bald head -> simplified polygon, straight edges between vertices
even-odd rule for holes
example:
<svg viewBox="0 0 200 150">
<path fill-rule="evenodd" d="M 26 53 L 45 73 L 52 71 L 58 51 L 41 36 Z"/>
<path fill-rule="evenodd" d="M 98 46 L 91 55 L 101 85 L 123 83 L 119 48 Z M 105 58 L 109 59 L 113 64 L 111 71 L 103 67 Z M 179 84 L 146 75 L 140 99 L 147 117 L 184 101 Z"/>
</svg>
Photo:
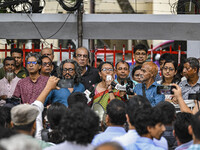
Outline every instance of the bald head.
<svg viewBox="0 0 200 150">
<path fill-rule="evenodd" d="M 146 67 L 147 66 L 148 67 L 150 72 L 152 73 L 155 78 L 158 72 L 158 68 L 156 64 L 152 62 L 146 62 L 144 63 L 143 63 L 142 67 L 145 66 Z"/>
</svg>

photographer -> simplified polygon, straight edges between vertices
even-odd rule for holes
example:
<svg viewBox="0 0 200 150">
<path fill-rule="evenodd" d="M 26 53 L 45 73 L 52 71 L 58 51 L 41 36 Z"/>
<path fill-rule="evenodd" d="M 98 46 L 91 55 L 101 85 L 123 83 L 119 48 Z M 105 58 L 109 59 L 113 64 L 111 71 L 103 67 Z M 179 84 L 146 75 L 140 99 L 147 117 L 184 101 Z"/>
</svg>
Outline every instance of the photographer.
<svg viewBox="0 0 200 150">
<path fill-rule="evenodd" d="M 64 104 L 67 108 L 68 106 L 67 100 L 69 95 L 74 92 L 84 92 L 85 88 L 84 87 L 80 82 L 81 73 L 80 72 L 81 70 L 76 61 L 69 59 L 65 59 L 60 65 L 58 74 L 61 79 L 58 85 L 61 88 L 58 90 L 52 90 L 47 97 L 44 104 L 45 105 L 57 102 Z"/>
<path fill-rule="evenodd" d="M 200 102 L 199 101 L 195 102 L 195 105 L 193 109 L 191 110 L 186 104 L 182 96 L 182 92 L 180 87 L 176 84 L 172 84 L 170 85 L 177 87 L 171 90 L 174 92 L 174 96 L 177 100 L 180 107 L 181 112 L 186 112 L 195 114 L 195 113 L 199 111 L 198 105 L 200 105 Z"/>
<path fill-rule="evenodd" d="M 129 98 L 127 96 L 131 97 L 129 96 L 134 95 L 133 90 L 135 86 L 136 83 L 137 85 L 137 82 L 133 81 L 129 78 L 128 78 L 130 70 L 129 69 L 129 65 L 126 61 L 122 60 L 120 61 L 116 64 L 115 69 L 117 77 L 118 78 L 114 80 L 115 83 L 121 85 L 121 86 L 125 86 L 125 91 L 123 91 L 123 88 L 121 92 L 120 90 L 120 96 L 123 97 L 124 95 L 125 99 Z"/>
</svg>

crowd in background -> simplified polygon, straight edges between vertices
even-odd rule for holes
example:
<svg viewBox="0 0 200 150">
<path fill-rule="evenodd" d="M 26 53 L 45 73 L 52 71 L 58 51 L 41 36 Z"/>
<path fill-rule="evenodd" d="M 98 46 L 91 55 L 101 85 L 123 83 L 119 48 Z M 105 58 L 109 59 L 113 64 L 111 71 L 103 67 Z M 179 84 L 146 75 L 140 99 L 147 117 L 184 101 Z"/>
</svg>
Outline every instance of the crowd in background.
<svg viewBox="0 0 200 150">
<path fill-rule="evenodd" d="M 42 149 L 49 150 L 75 149 L 96 150 L 140 150 L 146 149 L 151 150 L 185 150 L 183 149 L 195 150 L 200 149 L 200 115 L 199 106 L 200 94 L 199 59 L 192 57 L 188 58 L 178 66 L 177 61 L 173 55 L 166 53 L 161 55 L 158 65 L 153 62 L 147 61 L 148 53 L 146 46 L 142 44 L 139 44 L 134 47 L 134 55 L 135 63 L 131 66 L 126 61 L 121 60 L 114 64 L 97 59 L 96 69 L 93 62 L 90 66 L 90 53 L 86 48 L 82 47 L 76 49 L 72 59 L 65 59 L 58 67 L 54 61 L 54 51 L 50 48 L 43 48 L 40 53 L 29 53 L 26 57 L 25 68 L 22 64 L 23 58 L 23 50 L 16 48 L 11 50 L 10 57 L 6 57 L 3 62 L 3 66 L 0 70 L 0 150 L 38 150 Z"/>
</svg>

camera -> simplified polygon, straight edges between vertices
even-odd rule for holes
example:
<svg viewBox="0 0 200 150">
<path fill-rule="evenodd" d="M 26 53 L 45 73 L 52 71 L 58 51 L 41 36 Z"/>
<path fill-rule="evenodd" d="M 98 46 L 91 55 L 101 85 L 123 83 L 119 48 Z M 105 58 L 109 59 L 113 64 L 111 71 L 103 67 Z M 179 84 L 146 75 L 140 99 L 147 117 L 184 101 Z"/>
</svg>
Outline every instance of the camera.
<svg viewBox="0 0 200 150">
<path fill-rule="evenodd" d="M 114 90 L 114 88 L 120 91 L 122 91 L 126 92 L 127 95 L 134 95 L 133 89 L 135 86 L 135 85 L 131 79 L 130 78 L 126 78 L 122 80 L 121 78 L 121 83 L 120 84 L 118 83 L 113 82 L 115 81 L 111 82 L 112 89 L 113 88 Z M 126 80 L 127 82 L 127 84 L 123 84 L 125 83 Z"/>
<path fill-rule="evenodd" d="M 200 91 L 195 92 L 197 93 L 190 93 L 188 96 L 188 100 L 196 100 L 200 101 Z"/>
<path fill-rule="evenodd" d="M 172 90 L 173 89 L 177 87 L 174 86 L 172 86 L 168 85 L 170 86 L 160 85 L 158 86 L 157 87 L 157 94 L 164 94 L 165 95 L 170 94 L 174 94 Z"/>
<path fill-rule="evenodd" d="M 74 79 L 63 79 L 59 80 L 59 81 L 57 85 L 58 87 L 63 88 L 73 88 L 74 86 Z"/>
</svg>

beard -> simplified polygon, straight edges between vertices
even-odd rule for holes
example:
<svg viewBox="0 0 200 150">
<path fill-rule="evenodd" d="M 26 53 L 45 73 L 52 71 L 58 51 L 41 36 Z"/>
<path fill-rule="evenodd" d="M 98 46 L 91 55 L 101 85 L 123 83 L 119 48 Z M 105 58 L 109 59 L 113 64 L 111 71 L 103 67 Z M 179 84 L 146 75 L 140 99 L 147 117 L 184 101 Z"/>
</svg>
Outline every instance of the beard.
<svg viewBox="0 0 200 150">
<path fill-rule="evenodd" d="M 10 83 L 15 77 L 15 73 L 13 72 L 6 72 L 5 77 L 8 81 Z"/>
</svg>

